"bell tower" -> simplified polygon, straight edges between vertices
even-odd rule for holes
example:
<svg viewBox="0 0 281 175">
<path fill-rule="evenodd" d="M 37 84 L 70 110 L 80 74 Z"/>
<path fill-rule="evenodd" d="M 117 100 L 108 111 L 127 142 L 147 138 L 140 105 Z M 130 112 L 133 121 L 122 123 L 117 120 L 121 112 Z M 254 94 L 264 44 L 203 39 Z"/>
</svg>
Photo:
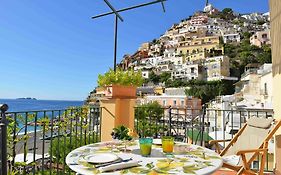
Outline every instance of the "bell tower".
<svg viewBox="0 0 281 175">
<path fill-rule="evenodd" d="M 208 6 L 209 4 L 209 0 L 206 0 L 206 5 L 204 6 Z"/>
</svg>

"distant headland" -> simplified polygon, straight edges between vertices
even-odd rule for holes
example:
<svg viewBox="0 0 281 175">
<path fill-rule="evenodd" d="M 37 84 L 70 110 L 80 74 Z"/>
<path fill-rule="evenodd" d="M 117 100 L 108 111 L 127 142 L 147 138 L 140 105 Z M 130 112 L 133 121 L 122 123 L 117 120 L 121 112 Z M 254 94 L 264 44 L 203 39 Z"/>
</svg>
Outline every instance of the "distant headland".
<svg viewBox="0 0 281 175">
<path fill-rule="evenodd" d="M 25 98 L 15 98 L 18 100 L 38 100 L 35 98 L 27 97 Z"/>
</svg>

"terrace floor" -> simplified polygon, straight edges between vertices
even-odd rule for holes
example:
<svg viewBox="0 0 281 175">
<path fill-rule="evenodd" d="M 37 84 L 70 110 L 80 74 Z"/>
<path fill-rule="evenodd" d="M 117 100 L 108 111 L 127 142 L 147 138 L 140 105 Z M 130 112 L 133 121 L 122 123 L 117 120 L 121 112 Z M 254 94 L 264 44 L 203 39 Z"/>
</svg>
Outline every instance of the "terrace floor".
<svg viewBox="0 0 281 175">
<path fill-rule="evenodd" d="M 219 170 L 212 174 L 213 175 L 236 175 L 236 172 L 231 170 L 222 169 L 220 170 Z M 272 173 L 271 173 L 268 172 L 263 174 L 267 175 L 273 175 L 273 173 Z"/>
</svg>

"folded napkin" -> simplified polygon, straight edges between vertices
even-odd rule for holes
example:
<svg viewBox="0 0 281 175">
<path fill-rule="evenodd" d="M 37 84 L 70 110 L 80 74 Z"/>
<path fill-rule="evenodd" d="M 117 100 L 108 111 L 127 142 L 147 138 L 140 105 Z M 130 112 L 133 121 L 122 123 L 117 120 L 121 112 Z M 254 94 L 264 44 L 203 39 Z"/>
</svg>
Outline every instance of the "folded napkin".
<svg viewBox="0 0 281 175">
<path fill-rule="evenodd" d="M 141 161 L 127 161 L 129 162 L 124 162 L 112 164 L 107 166 L 98 168 L 98 169 L 101 173 L 104 172 L 109 171 L 113 171 L 123 169 L 132 167 L 140 165 L 138 163 Z"/>
</svg>

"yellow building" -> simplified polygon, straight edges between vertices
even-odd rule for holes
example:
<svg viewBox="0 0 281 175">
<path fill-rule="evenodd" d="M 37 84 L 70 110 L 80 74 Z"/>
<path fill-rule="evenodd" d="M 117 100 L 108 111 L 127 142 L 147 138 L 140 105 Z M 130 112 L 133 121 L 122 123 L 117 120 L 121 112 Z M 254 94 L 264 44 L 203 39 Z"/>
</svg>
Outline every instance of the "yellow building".
<svg viewBox="0 0 281 175">
<path fill-rule="evenodd" d="M 193 61 L 205 59 L 207 56 L 206 52 L 200 52 L 196 53 L 192 53 L 184 57 L 183 56 L 183 61 L 184 63 L 189 62 L 193 62 Z"/>
<path fill-rule="evenodd" d="M 179 42 L 179 46 L 177 49 L 177 54 L 180 55 L 187 55 L 202 52 L 208 52 L 210 53 L 215 51 L 221 53 L 222 55 L 224 51 L 223 46 L 220 45 L 220 41 L 219 36 L 207 36 L 209 37 L 195 38 L 186 38 L 185 41 Z"/>
<path fill-rule="evenodd" d="M 273 66 L 272 64 L 273 84 L 273 96 L 274 116 L 275 118 L 280 120 L 281 118 L 281 90 L 280 92 L 281 86 L 281 51 L 280 53 L 281 47 L 281 42 L 280 44 L 281 38 L 281 1 L 279 0 L 270 0 L 270 13 L 271 25 L 270 23 L 271 28 L 270 35 L 271 33 L 272 55 L 272 60 Z M 274 174 L 281 175 L 281 158 L 280 160 L 281 154 L 281 130 L 280 128 L 275 137 L 275 167 L 276 169 Z"/>
<path fill-rule="evenodd" d="M 219 56 L 217 57 L 208 58 L 204 61 L 204 65 L 206 69 L 206 75 L 207 81 L 213 81 L 218 80 L 225 79 L 229 78 L 230 74 L 230 70 L 229 59 L 227 56 Z"/>
</svg>

